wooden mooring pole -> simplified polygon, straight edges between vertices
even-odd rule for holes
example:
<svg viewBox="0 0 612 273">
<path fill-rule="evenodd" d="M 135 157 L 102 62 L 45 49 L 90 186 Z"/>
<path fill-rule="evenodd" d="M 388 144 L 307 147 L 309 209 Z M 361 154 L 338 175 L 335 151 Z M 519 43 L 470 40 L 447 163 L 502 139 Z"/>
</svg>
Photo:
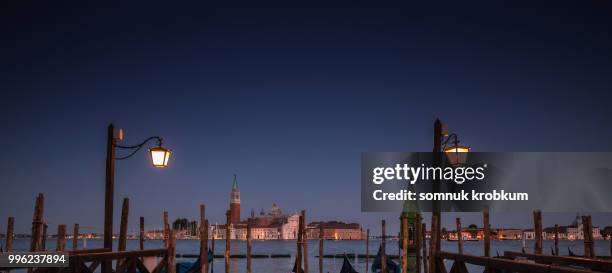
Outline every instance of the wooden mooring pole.
<svg viewBox="0 0 612 273">
<path fill-rule="evenodd" d="M 483 209 L 483 221 L 484 241 L 484 255 L 485 257 L 489 257 L 491 256 L 490 249 L 491 251 L 490 232 L 489 209 L 488 206 Z"/>
<path fill-rule="evenodd" d="M 456 218 L 457 239 L 458 247 L 458 252 L 459 254 L 463 254 L 463 246 L 462 231 L 461 220 L 460 218 Z"/>
<path fill-rule="evenodd" d="M 302 227 L 304 223 L 304 220 L 303 215 L 300 214 L 299 217 L 298 227 L 296 245 L 297 250 L 296 251 L 295 266 L 296 264 L 296 272 L 294 273 L 302 273 L 302 245 L 301 247 L 303 233 L 302 235 Z"/>
<path fill-rule="evenodd" d="M 139 219 L 139 248 L 140 250 L 144 250 L 144 236 L 145 230 L 144 226 L 145 222 L 144 221 L 144 217 L 141 216 Z"/>
<path fill-rule="evenodd" d="M 584 256 L 587 258 L 593 258 L 595 257 L 594 244 L 592 233 L 592 229 L 591 216 L 582 216 L 583 232 L 584 252 Z"/>
<path fill-rule="evenodd" d="M 366 231 L 366 264 L 365 273 L 368 273 L 369 267 L 369 245 L 370 231 L 368 228 Z"/>
<path fill-rule="evenodd" d="M 41 193 L 39 193 L 36 198 L 32 225 L 32 229 L 30 251 L 33 252 L 41 251 L 42 239 L 43 220 L 44 204 L 44 195 Z"/>
<path fill-rule="evenodd" d="M 420 237 L 421 235 L 422 249 L 422 259 L 423 273 L 428 273 L 428 265 L 429 267 L 428 258 L 427 247 L 426 228 L 426 223 L 422 223 L 421 226 L 421 232 Z"/>
<path fill-rule="evenodd" d="M 319 266 L 319 273 L 323 273 L 323 265 L 324 245 L 324 233 L 323 224 L 322 221 L 319 225 L 319 260 L 318 258 Z M 367 240 L 366 238 L 366 253 L 367 251 Z M 366 268 L 367 266 L 367 256 L 366 258 Z M 368 229 L 368 233 L 369 235 L 369 231 Z M 367 267 L 366 270 L 367 272 Z"/>
<path fill-rule="evenodd" d="M 215 246 L 215 242 L 216 238 L 215 237 L 218 232 L 218 224 L 214 226 L 213 230 L 211 246 L 211 250 L 213 255 L 213 259 L 212 259 L 210 267 L 211 267 L 211 273 L 214 271 L 214 260 Z"/>
<path fill-rule="evenodd" d="M 224 256 L 225 266 L 225 273 L 229 273 L 230 271 L 230 242 L 230 238 L 231 234 L 230 229 L 231 218 L 231 214 L 230 210 L 226 210 L 226 218 L 225 239 L 225 252 Z"/>
<path fill-rule="evenodd" d="M 536 254 L 542 254 L 542 224 L 542 218 L 541 211 L 539 210 L 534 210 L 533 214 L 534 220 L 534 230 L 535 234 L 534 253 Z"/>
<path fill-rule="evenodd" d="M 60 224 L 59 226 L 58 224 L 56 251 L 64 251 L 65 247 L 66 226 L 67 225 Z"/>
<path fill-rule="evenodd" d="M 6 234 L 5 249 L 6 252 L 11 252 L 13 248 L 14 227 L 14 217 L 8 217 L 7 230 Z"/>
<path fill-rule="evenodd" d="M 79 237 L 79 224 L 77 223 L 75 223 L 73 229 L 73 233 L 72 248 L 73 250 L 77 250 Z"/>
<path fill-rule="evenodd" d="M 203 237 L 205 248 L 205 263 L 204 261 L 205 267 L 205 272 L 209 272 L 210 270 L 211 265 L 208 260 L 208 248 L 209 228 L 209 224 L 208 220 L 206 220 L 204 221 L 205 225 L 204 228 Z M 213 247 L 211 253 L 212 251 L 213 261 L 214 259 L 214 238 L 212 243 Z M 201 239 L 202 241 L 202 236 Z"/>
<path fill-rule="evenodd" d="M 252 232 L 251 222 L 251 218 L 250 217 L 247 221 L 247 232 L 246 236 L 247 244 L 247 263 L 246 265 L 247 269 L 247 273 L 251 273 L 252 271 L 251 265 L 252 245 L 252 240 L 251 236 L 252 236 L 251 232 Z"/>
<path fill-rule="evenodd" d="M 559 256 L 559 228 L 558 224 L 555 224 L 554 229 L 554 237 L 555 251 L 554 255 L 557 256 Z"/>
<path fill-rule="evenodd" d="M 163 213 L 163 230 L 164 244 L 167 249 L 168 246 L 169 227 L 168 212 L 164 210 Z"/>
<path fill-rule="evenodd" d="M 386 256 L 386 224 L 385 220 L 382 220 L 381 223 L 381 257 L 380 255 L 381 271 L 383 273 L 387 273 Z"/>
<path fill-rule="evenodd" d="M 168 260 L 167 273 L 176 273 L 176 240 L 175 236 L 174 231 L 171 227 L 169 230 L 168 228 Z"/>
<path fill-rule="evenodd" d="M 422 241 L 421 234 L 421 220 L 422 222 L 421 214 L 416 214 L 416 219 L 414 235 L 416 254 L 415 261 L 416 259 L 415 267 L 416 265 L 415 271 L 416 273 L 420 273 L 421 271 L 421 251 L 420 253 Z"/>
<path fill-rule="evenodd" d="M 308 237 L 306 231 L 306 222 L 307 222 L 306 218 L 306 214 L 305 210 L 302 210 L 301 213 L 303 217 L 303 227 L 302 231 L 303 235 L 302 237 L 303 243 L 302 242 L 303 251 L 303 255 L 304 273 L 308 273 L 309 272 L 308 251 Z"/>
<path fill-rule="evenodd" d="M 408 218 L 402 215 L 401 220 L 401 231 L 402 229 L 401 236 L 401 242 L 403 251 L 401 257 L 401 268 L 402 272 L 408 272 L 408 235 L 409 237 L 408 230 Z"/>
<path fill-rule="evenodd" d="M 13 217 L 8 217 L 8 222 L 6 226 L 6 239 L 5 243 L 4 248 L 6 252 L 11 252 L 13 249 L 13 235 L 15 228 L 15 218 Z"/>
<path fill-rule="evenodd" d="M 126 250 L 127 242 L 127 230 L 128 226 L 129 204 L 129 200 L 128 198 L 124 198 L 122 208 L 121 218 L 120 225 L 120 230 L 118 246 L 118 251 L 124 251 Z"/>
<path fill-rule="evenodd" d="M 429 266 L 429 272 L 435 273 L 436 271 L 435 263 L 436 247 L 438 238 L 437 229 L 438 219 L 437 215 L 433 214 L 432 215 L 432 219 L 430 237 L 429 260 L 428 258 Z"/>
<path fill-rule="evenodd" d="M 200 261 L 200 272 L 208 272 L 209 267 L 208 260 L 208 221 L 206 220 L 205 209 L 205 205 L 201 203 L 200 208 L 200 226 L 199 230 L 200 244 L 200 255 L 199 253 Z"/>
</svg>

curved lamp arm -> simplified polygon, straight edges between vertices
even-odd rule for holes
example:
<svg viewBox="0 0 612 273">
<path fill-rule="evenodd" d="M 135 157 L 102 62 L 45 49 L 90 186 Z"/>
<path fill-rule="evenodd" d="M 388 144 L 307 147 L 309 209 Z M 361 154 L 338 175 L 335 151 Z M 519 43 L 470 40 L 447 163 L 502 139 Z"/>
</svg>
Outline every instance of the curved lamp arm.
<svg viewBox="0 0 612 273">
<path fill-rule="evenodd" d="M 453 144 L 456 146 L 458 145 L 459 141 L 457 135 L 455 133 L 451 133 L 442 143 L 442 150 L 444 151 L 446 148 L 448 144 L 452 137 L 453 140 Z"/>
<path fill-rule="evenodd" d="M 129 146 L 115 145 L 115 147 L 123 149 L 134 149 L 131 153 L 125 156 L 114 158 L 117 160 L 121 160 L 129 158 L 135 154 L 137 152 L 148 142 L 152 140 L 157 140 L 158 146 L 162 146 L 162 141 L 164 140 L 160 137 L 156 136 L 153 136 L 146 139 L 141 143 L 137 145 L 131 146 Z"/>
</svg>

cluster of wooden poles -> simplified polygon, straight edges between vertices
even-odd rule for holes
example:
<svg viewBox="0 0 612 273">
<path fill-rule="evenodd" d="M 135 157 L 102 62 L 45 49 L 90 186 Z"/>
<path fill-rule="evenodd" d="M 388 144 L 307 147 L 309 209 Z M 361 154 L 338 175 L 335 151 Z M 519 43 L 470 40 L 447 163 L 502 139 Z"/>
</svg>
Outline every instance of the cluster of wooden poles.
<svg viewBox="0 0 612 273">
<path fill-rule="evenodd" d="M 48 225 L 44 222 L 44 195 L 40 192 L 36 198 L 32 226 L 30 252 L 39 252 L 46 250 L 46 242 Z M 209 222 L 206 218 L 205 205 L 200 204 L 199 224 L 200 250 L 199 256 L 200 264 L 200 272 L 209 272 L 210 266 L 208 259 Z M 163 211 L 163 231 L 164 245 L 167 250 L 167 273 L 176 273 L 176 235 L 170 225 L 168 211 Z M 308 273 L 308 247 L 305 222 L 306 212 L 302 209 L 299 219 L 299 224 L 296 259 L 297 268 L 303 268 L 303 272 Z M 66 249 L 66 224 L 59 224 L 57 230 L 56 251 L 68 251 L 76 253 L 78 247 L 79 233 L 79 224 L 74 224 L 71 250 Z M 129 198 L 124 198 L 122 206 L 120 228 L 117 249 L 119 253 L 126 253 L 129 209 Z M 225 272 L 230 273 L 230 252 L 231 248 L 230 237 L 230 214 L 229 209 L 226 214 L 225 243 Z M 246 273 L 252 273 L 252 218 L 247 221 L 247 234 Z M 8 217 L 5 252 L 13 251 L 14 226 L 15 217 Z M 139 234 L 139 250 L 144 252 L 145 228 L 145 222 L 144 217 L 140 217 L 139 222 L 140 227 Z M 319 272 L 323 273 L 323 226 L 320 226 L 319 261 Z M 112 253 L 109 249 L 93 249 L 88 252 L 99 254 L 103 252 Z M 214 238 L 211 245 L 214 253 Z M 80 254 L 86 252 L 81 250 Z"/>
<path fill-rule="evenodd" d="M 426 226 L 420 213 L 416 215 L 414 230 L 410 230 L 407 217 L 401 217 L 401 241 L 403 252 L 400 259 L 403 273 L 409 271 L 407 248 L 414 243 L 416 251 L 416 261 L 415 272 L 431 273 L 444 272 L 441 258 L 456 258 L 464 252 L 463 244 L 461 218 L 456 218 L 458 254 L 446 253 L 441 251 L 440 215 L 433 213 L 431 224 L 431 233 L 427 245 Z M 89 252 L 107 252 L 95 254 L 105 259 L 127 257 L 143 257 L 145 236 L 144 223 L 144 218 L 140 217 L 139 252 L 129 254 L 126 248 L 129 206 L 129 199 L 125 198 L 123 202 L 117 253 L 107 249 L 93 250 Z M 43 219 L 44 205 L 44 196 L 41 192 L 36 198 L 32 226 L 30 251 L 34 252 L 46 250 L 47 227 Z M 152 250 L 151 255 L 164 254 L 168 273 L 176 273 L 176 239 L 174 231 L 170 226 L 168 212 L 164 210 L 163 215 L 165 250 Z M 299 219 L 296 246 L 296 270 L 301 272 L 309 273 L 308 255 L 308 243 L 306 231 L 306 212 L 302 209 Z M 208 252 L 209 224 L 205 214 L 205 207 L 202 203 L 200 207 L 199 223 L 200 251 L 199 255 L 200 265 L 200 272 L 209 272 Z M 596 256 L 592 231 L 592 221 L 591 216 L 582 216 L 584 240 L 584 258 L 593 260 Z M 542 215 L 541 211 L 535 210 L 533 214 L 535 239 L 533 255 L 542 255 L 543 240 Z M 489 221 L 489 208 L 484 208 L 483 213 L 484 257 L 491 257 L 491 233 Z M 231 248 L 230 237 L 230 215 L 228 210 L 226 216 L 225 241 L 225 272 L 230 273 L 230 252 Z M 252 219 L 248 219 L 247 224 L 247 234 L 246 273 L 252 273 Z M 60 224 L 57 228 L 57 238 L 55 250 L 66 252 L 66 225 Z M 13 251 L 14 224 L 15 217 L 8 217 L 5 251 Z M 381 262 L 381 272 L 387 272 L 385 251 L 386 245 L 386 223 L 382 219 Z M 319 273 L 323 272 L 324 233 L 323 226 L 319 225 Z M 77 249 L 79 237 L 79 224 L 74 224 L 71 253 L 79 253 Z M 554 255 L 559 256 L 559 226 L 555 224 L 554 235 Z M 369 244 L 370 232 L 368 228 L 366 235 L 366 273 L 369 269 Z M 410 232 L 416 235 L 409 239 Z M 214 238 L 211 245 L 214 253 Z"/>
<path fill-rule="evenodd" d="M 431 231 L 428 251 L 427 247 L 426 226 L 422 221 L 421 215 L 417 214 L 416 234 L 419 234 L 416 238 L 417 254 L 416 260 L 417 260 L 416 272 L 420 272 L 422 266 L 424 273 L 445 272 L 443 264 L 439 264 L 442 259 L 435 258 L 438 256 L 449 257 L 456 257 L 453 255 L 446 255 L 450 253 L 442 253 L 441 246 L 440 218 L 439 214 L 432 214 Z M 582 216 L 584 240 L 584 258 L 591 259 L 596 258 L 592 228 L 592 220 L 590 215 Z M 543 251 L 543 238 L 542 215 L 540 210 L 533 210 L 534 235 L 534 255 L 539 259 L 543 259 Z M 483 227 L 484 257 L 491 257 L 491 233 L 489 219 L 489 208 L 483 209 Z M 459 255 L 463 254 L 464 250 L 463 244 L 461 219 L 456 217 L 457 247 Z M 559 226 L 555 224 L 554 231 L 554 256 L 559 256 Z M 610 253 L 612 256 L 612 240 L 610 243 Z M 512 255 L 516 256 L 516 253 L 508 252 Z M 522 251 L 525 252 L 524 245 Z"/>
</svg>

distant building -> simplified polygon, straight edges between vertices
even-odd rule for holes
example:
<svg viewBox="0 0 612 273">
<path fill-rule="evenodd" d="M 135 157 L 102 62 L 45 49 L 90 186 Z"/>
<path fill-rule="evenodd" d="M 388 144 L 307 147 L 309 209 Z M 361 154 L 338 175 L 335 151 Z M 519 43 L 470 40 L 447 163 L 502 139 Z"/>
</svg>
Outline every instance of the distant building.
<svg viewBox="0 0 612 273">
<path fill-rule="evenodd" d="M 575 219 L 569 226 L 559 226 L 559 235 L 560 239 L 575 240 L 584 240 L 584 228 L 582 222 L 582 218 L 578 213 Z M 592 233 L 593 239 L 602 239 L 602 236 L 599 227 L 592 227 Z M 545 238 L 554 239 L 554 228 L 545 228 L 546 234 Z"/>
<path fill-rule="evenodd" d="M 535 233 L 534 229 L 525 229 L 523 234 L 524 234 L 526 240 L 527 239 L 531 240 L 535 239 Z"/>
<path fill-rule="evenodd" d="M 472 236 L 472 232 L 465 228 L 463 228 L 461 232 L 461 236 L 462 240 L 468 240 L 473 239 Z M 455 231 L 451 231 L 447 233 L 447 239 L 452 240 L 458 240 L 457 232 Z"/>
<path fill-rule="evenodd" d="M 502 240 L 517 240 L 522 239 L 523 230 L 519 229 L 498 229 L 497 232 L 497 239 Z"/>
<path fill-rule="evenodd" d="M 231 193 L 230 196 L 230 223 L 237 225 L 240 221 L 240 193 L 237 182 L 237 177 L 235 173 L 234 176 Z"/>
<path fill-rule="evenodd" d="M 285 240 L 296 239 L 299 221 L 299 214 L 295 213 L 287 215 L 282 215 L 280 208 L 277 204 L 273 204 L 272 207 L 268 213 L 262 212 L 259 216 L 250 218 L 251 224 L 251 235 L 253 240 Z M 230 239 L 246 240 L 247 234 L 247 223 L 250 219 L 246 219 L 235 224 L 231 223 L 230 226 Z M 226 233 L 226 225 L 211 225 L 209 234 L 216 239 L 225 239 Z"/>
<path fill-rule="evenodd" d="M 307 225 L 306 235 L 308 239 L 319 239 L 320 233 L 320 227 L 323 226 L 323 238 L 326 240 L 361 240 L 365 239 L 365 236 L 363 230 L 359 224 L 355 223 L 346 223 L 335 221 L 330 221 L 328 222 L 313 222 Z"/>
<path fill-rule="evenodd" d="M 267 213 L 262 209 L 259 215 L 255 216 L 254 210 L 251 210 L 250 219 L 240 220 L 240 194 L 235 174 L 230 195 L 229 222 L 229 226 L 225 224 L 217 224 L 209 226 L 209 237 L 216 239 L 223 239 L 227 236 L 226 232 L 229 228 L 229 239 L 247 240 L 247 224 L 249 220 L 251 224 L 251 235 L 253 240 L 292 240 L 297 239 L 299 220 L 299 213 L 284 214 L 279 206 L 274 202 Z M 323 225 L 325 239 L 348 240 L 359 240 L 364 239 L 363 231 L 360 225 L 355 223 L 346 224 L 341 222 L 333 221 L 329 222 L 314 222 L 306 226 L 306 236 L 310 239 L 319 239 L 319 225 Z"/>
</svg>

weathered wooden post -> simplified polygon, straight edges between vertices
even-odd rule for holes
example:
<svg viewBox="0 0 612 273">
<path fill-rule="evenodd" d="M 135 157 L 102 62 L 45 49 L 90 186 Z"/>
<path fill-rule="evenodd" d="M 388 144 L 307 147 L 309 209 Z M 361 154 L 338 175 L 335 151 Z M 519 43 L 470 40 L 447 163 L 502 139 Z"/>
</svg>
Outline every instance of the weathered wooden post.
<svg viewBox="0 0 612 273">
<path fill-rule="evenodd" d="M 422 259 L 423 269 L 423 273 L 428 273 L 428 265 L 429 267 L 428 259 L 427 246 L 426 229 L 426 225 L 427 224 L 423 223 L 421 224 L 421 228 L 422 254 Z"/>
<path fill-rule="evenodd" d="M 139 248 L 140 250 L 144 250 L 144 237 L 145 231 L 144 224 L 144 217 L 141 216 L 139 219 Z"/>
<path fill-rule="evenodd" d="M 66 226 L 67 225 L 60 224 L 59 226 L 58 224 L 57 239 L 56 251 L 64 251 L 65 247 Z"/>
<path fill-rule="evenodd" d="M 557 256 L 559 256 L 559 228 L 558 224 L 555 224 L 554 229 L 555 251 L 554 255 Z"/>
<path fill-rule="evenodd" d="M 231 221 L 230 216 L 231 218 L 230 210 L 226 210 L 226 219 L 225 240 L 225 256 L 224 254 L 225 262 L 225 273 L 229 273 L 230 271 L 230 266 L 229 262 L 230 256 L 230 235 L 231 237 L 230 226 Z"/>
<path fill-rule="evenodd" d="M 415 259 L 416 263 L 415 264 L 416 266 L 415 271 L 416 273 L 420 273 L 421 269 L 421 246 L 422 242 L 421 233 L 421 222 L 422 222 L 421 218 L 421 214 L 417 214 L 416 216 L 416 220 L 414 236 L 415 240 L 416 257 Z"/>
<path fill-rule="evenodd" d="M 168 248 L 167 246 L 168 252 L 168 258 L 167 273 L 176 273 L 176 240 L 175 236 L 174 231 L 173 229 L 168 229 Z"/>
<path fill-rule="evenodd" d="M 199 253 L 200 261 L 200 272 L 204 272 L 207 273 L 209 268 L 208 261 L 208 223 L 206 219 L 205 212 L 205 205 L 201 203 L 200 208 L 200 226 L 199 230 L 200 244 L 200 255 Z"/>
<path fill-rule="evenodd" d="M 533 215 L 535 228 L 534 226 L 535 237 L 534 254 L 542 254 L 542 218 L 541 211 L 539 210 L 534 210 Z"/>
<path fill-rule="evenodd" d="M 247 221 L 247 232 L 246 236 L 247 244 L 247 266 L 246 264 L 247 269 L 247 273 L 251 273 L 251 254 L 252 249 L 251 226 L 251 219 L 250 217 Z"/>
<path fill-rule="evenodd" d="M 432 214 L 432 219 L 430 237 L 429 261 L 429 272 L 433 273 L 437 272 L 435 267 L 436 263 L 435 260 L 437 240 L 438 239 L 437 228 L 438 217 L 434 214 Z"/>
<path fill-rule="evenodd" d="M 401 268 L 402 272 L 408 272 L 408 235 L 409 237 L 408 230 L 408 218 L 402 215 L 401 220 L 401 230 L 402 228 L 401 237 L 402 247 L 403 251 L 401 257 Z"/>
<path fill-rule="evenodd" d="M 381 255 L 380 259 L 381 267 L 381 272 L 383 273 L 387 273 L 386 260 L 386 224 L 385 220 L 381 220 L 381 235 L 382 233 L 381 240 Z"/>
<path fill-rule="evenodd" d="M 204 227 L 203 236 L 205 253 L 206 253 L 204 265 L 205 265 L 205 272 L 209 272 L 209 269 L 211 265 L 209 264 L 208 253 L 208 246 L 209 228 L 209 224 L 208 220 L 205 220 L 204 223 L 205 226 Z M 213 244 L 212 253 L 213 251 L 212 259 L 214 259 L 214 238 L 213 240 Z"/>
<path fill-rule="evenodd" d="M 126 251 L 127 239 L 128 217 L 129 211 L 129 200 L 128 198 L 124 198 L 122 208 L 121 220 L 120 225 L 120 230 L 118 246 L 118 251 Z"/>
<path fill-rule="evenodd" d="M 588 226 L 589 224 L 588 230 L 589 238 L 591 242 L 590 247 L 591 256 L 592 258 L 596 258 L 595 246 L 595 242 L 592 230 L 593 228 L 591 215 L 588 215 Z"/>
<path fill-rule="evenodd" d="M 294 273 L 302 273 L 302 245 L 301 247 L 303 234 L 302 231 L 302 227 L 304 224 L 304 218 L 302 214 L 300 214 L 299 217 L 298 228 L 296 244 L 297 249 L 296 256 L 296 272 Z"/>
<path fill-rule="evenodd" d="M 303 217 L 303 227 L 302 231 L 303 235 L 302 237 L 303 243 L 302 242 L 303 251 L 303 255 L 304 273 L 308 273 L 309 272 L 308 253 L 308 236 L 306 232 L 306 214 L 305 210 L 302 210 L 301 213 Z"/>
<path fill-rule="evenodd" d="M 368 228 L 366 231 L 366 266 L 365 273 L 368 273 L 369 267 L 369 245 L 370 231 Z"/>
<path fill-rule="evenodd" d="M 595 242 L 592 230 L 593 228 L 592 219 L 591 215 L 588 216 L 589 228 L 589 237 L 592 243 L 590 247 L 591 247 L 591 252 L 592 258 L 596 258 L 597 256 L 596 252 L 595 251 Z"/>
<path fill-rule="evenodd" d="M 165 247 L 168 247 L 168 233 L 170 228 L 169 225 L 168 213 L 165 209 L 163 212 L 163 231 L 164 243 Z"/>
<path fill-rule="evenodd" d="M 211 273 L 214 269 L 214 259 L 215 247 L 215 243 L 216 237 L 215 239 L 216 234 L 218 231 L 218 224 L 214 226 L 213 230 L 211 246 L 211 250 L 213 255 L 213 258 L 210 266 L 212 269 L 211 268 Z"/>
<path fill-rule="evenodd" d="M 485 257 L 490 257 L 490 251 L 491 247 L 490 236 L 489 207 L 485 207 L 483 210 L 483 221 L 484 241 L 484 253 Z"/>
<path fill-rule="evenodd" d="M 14 227 L 14 217 L 8 217 L 7 231 L 6 234 L 5 251 L 7 252 L 11 252 L 13 248 Z"/>
<path fill-rule="evenodd" d="M 583 232 L 584 252 L 584 256 L 587 258 L 593 258 L 595 257 L 593 240 L 592 231 L 592 226 L 590 220 L 590 216 L 582 216 Z"/>
<path fill-rule="evenodd" d="M 43 223 L 44 201 L 44 195 L 41 193 L 39 193 L 36 198 L 35 206 L 32 225 L 32 235 L 31 242 L 30 251 L 34 252 L 43 250 L 41 247 Z"/>
<path fill-rule="evenodd" d="M 323 222 L 321 221 L 319 225 L 319 256 L 318 260 L 319 264 L 319 273 L 323 273 L 323 265 L 324 245 L 324 233 Z M 366 238 L 366 253 L 367 251 L 367 240 Z M 366 258 L 366 268 L 367 266 L 367 256 Z M 369 229 L 368 231 L 368 236 L 369 234 Z"/>
<path fill-rule="evenodd" d="M 76 250 L 78 246 L 79 234 L 79 224 L 77 223 L 74 224 L 73 232 L 72 249 L 75 250 Z"/>
<path fill-rule="evenodd" d="M 456 218 L 457 237 L 458 247 L 458 252 L 459 254 L 463 254 L 463 246 L 462 233 L 461 220 L 460 218 Z"/>
</svg>

